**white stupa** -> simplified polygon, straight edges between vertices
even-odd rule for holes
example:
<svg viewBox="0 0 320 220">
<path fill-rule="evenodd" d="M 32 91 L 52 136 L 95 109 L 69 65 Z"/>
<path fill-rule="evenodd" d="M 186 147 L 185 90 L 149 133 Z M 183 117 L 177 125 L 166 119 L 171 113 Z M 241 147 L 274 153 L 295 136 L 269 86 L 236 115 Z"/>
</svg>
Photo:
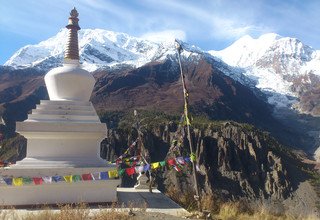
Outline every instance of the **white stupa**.
<svg viewBox="0 0 320 220">
<path fill-rule="evenodd" d="M 16 123 L 16 131 L 27 138 L 27 148 L 26 157 L 8 169 L 0 170 L 0 177 L 36 177 L 78 175 L 90 173 L 107 172 L 117 168 L 100 158 L 100 144 L 106 135 L 106 125 L 100 122 L 93 105 L 89 101 L 95 82 L 93 75 L 81 68 L 79 61 L 78 36 L 79 24 L 78 13 L 74 7 L 70 14 L 68 26 L 69 34 L 63 66 L 53 69 L 46 74 L 45 80 L 50 100 L 42 100 L 31 113 L 26 121 Z M 11 186 L 0 184 L 0 205 L 23 205 L 69 203 L 86 202 L 91 203 L 116 201 L 116 188 L 120 183 L 120 179 L 110 179 L 106 180 L 67 182 L 63 181 L 59 182 L 45 183 L 40 185 L 28 184 L 20 186 Z"/>
</svg>

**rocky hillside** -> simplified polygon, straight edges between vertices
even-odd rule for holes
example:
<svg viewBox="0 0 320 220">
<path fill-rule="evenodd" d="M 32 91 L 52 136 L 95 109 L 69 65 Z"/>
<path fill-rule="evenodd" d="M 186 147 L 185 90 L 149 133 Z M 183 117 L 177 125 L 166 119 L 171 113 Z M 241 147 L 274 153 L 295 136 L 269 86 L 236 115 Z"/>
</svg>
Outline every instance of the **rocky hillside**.
<svg viewBox="0 0 320 220">
<path fill-rule="evenodd" d="M 197 117 L 192 123 L 194 127 L 192 134 L 198 159 L 200 187 L 203 195 L 210 195 L 223 200 L 231 200 L 243 198 L 250 200 L 269 201 L 276 201 L 283 206 L 282 202 L 288 198 L 292 198 L 301 183 L 311 177 L 301 169 L 306 167 L 295 154 L 279 143 L 267 133 L 258 130 L 254 127 L 247 124 L 241 124 L 229 121 L 219 122 Z M 179 117 L 143 112 L 140 116 L 143 143 L 153 162 L 181 155 L 189 155 L 188 145 L 184 131 L 179 123 Z M 102 144 L 102 156 L 114 160 L 114 155 L 123 152 L 129 144 L 133 142 L 137 136 L 137 129 L 133 127 L 135 119 L 126 114 L 117 112 L 104 114 L 103 120 L 112 128 L 108 133 L 108 137 Z M 184 167 L 182 172 L 178 172 L 172 169 L 165 169 L 156 173 L 157 185 L 163 192 L 174 188 L 177 194 L 187 194 L 193 191 L 191 168 Z M 178 151 L 169 150 L 174 140 L 183 143 Z M 129 186 L 135 183 L 134 179 L 125 177 L 125 185 Z M 303 206 L 309 212 L 316 210 L 314 203 L 311 207 Z"/>
</svg>

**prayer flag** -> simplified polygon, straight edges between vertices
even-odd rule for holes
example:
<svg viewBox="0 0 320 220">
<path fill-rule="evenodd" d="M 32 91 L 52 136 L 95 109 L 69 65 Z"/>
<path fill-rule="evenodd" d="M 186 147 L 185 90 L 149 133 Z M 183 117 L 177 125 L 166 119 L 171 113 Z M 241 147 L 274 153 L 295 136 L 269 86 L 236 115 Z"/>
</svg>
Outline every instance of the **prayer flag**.
<svg viewBox="0 0 320 220">
<path fill-rule="evenodd" d="M 169 159 L 167 162 L 168 164 L 173 166 L 174 165 L 176 164 L 175 159 Z"/>
<path fill-rule="evenodd" d="M 52 179 L 56 182 L 64 181 L 62 177 L 63 176 L 60 176 L 56 175 L 58 176 L 53 176 Z"/>
<path fill-rule="evenodd" d="M 196 171 L 201 172 L 201 171 L 198 164 L 196 164 Z"/>
<path fill-rule="evenodd" d="M 14 186 L 22 186 L 23 184 L 23 180 L 20 176 L 19 178 L 13 178 L 13 180 L 12 181 Z"/>
<path fill-rule="evenodd" d="M 0 176 L 0 184 L 6 184 L 6 183 L 3 178 L 3 177 Z"/>
<path fill-rule="evenodd" d="M 100 172 L 100 176 L 101 180 L 105 180 L 109 179 L 108 172 Z"/>
<path fill-rule="evenodd" d="M 146 164 L 144 167 L 144 170 L 145 172 L 150 170 L 150 164 Z"/>
<path fill-rule="evenodd" d="M 37 185 L 41 185 L 43 183 L 43 179 L 40 177 L 34 177 L 33 180 L 34 184 Z"/>
<path fill-rule="evenodd" d="M 156 163 L 151 163 L 151 167 L 152 169 L 156 169 L 160 167 L 160 166 L 159 162 L 154 162 Z"/>
<path fill-rule="evenodd" d="M 23 184 L 31 184 L 33 182 L 32 178 L 28 177 L 24 177 L 22 178 L 23 180 Z"/>
<path fill-rule="evenodd" d="M 81 181 L 82 179 L 80 175 L 72 175 L 72 181 L 75 182 Z"/>
<path fill-rule="evenodd" d="M 63 176 L 64 180 L 69 183 L 73 182 L 72 181 L 72 175 L 65 175 L 67 176 Z"/>
<path fill-rule="evenodd" d="M 186 124 L 190 126 L 191 124 L 189 119 L 187 115 L 186 117 Z"/>
<path fill-rule="evenodd" d="M 12 185 L 12 178 L 4 178 L 4 182 L 5 181 L 7 185 Z"/>
<path fill-rule="evenodd" d="M 191 161 L 190 157 L 186 157 L 183 159 L 187 162 L 191 162 Z"/>
<path fill-rule="evenodd" d="M 45 183 L 52 183 L 52 177 L 50 176 L 46 176 L 42 177 L 42 178 Z"/>
<path fill-rule="evenodd" d="M 91 180 L 93 179 L 91 174 L 89 173 L 87 174 L 82 174 L 82 180 L 86 181 Z"/>
<path fill-rule="evenodd" d="M 118 172 L 117 170 L 110 170 L 108 171 L 109 177 L 110 178 L 118 178 L 119 177 Z"/>
<path fill-rule="evenodd" d="M 100 180 L 100 172 L 94 172 L 96 173 L 92 173 L 92 176 L 93 180 Z"/>
<path fill-rule="evenodd" d="M 182 170 L 177 166 L 173 166 L 176 171 L 180 172 Z"/>
<path fill-rule="evenodd" d="M 163 161 L 159 162 L 160 166 L 163 167 L 166 165 L 166 161 Z"/>
<path fill-rule="evenodd" d="M 195 153 L 193 153 L 190 155 L 190 159 L 192 162 L 196 162 L 196 157 Z"/>
<path fill-rule="evenodd" d="M 134 167 L 130 167 L 132 168 L 126 168 L 126 173 L 130 176 L 134 174 L 135 172 L 135 171 Z"/>
<path fill-rule="evenodd" d="M 140 173 L 144 171 L 144 166 L 136 166 L 135 168 L 135 172 L 138 173 Z"/>
<path fill-rule="evenodd" d="M 184 165 L 185 163 L 184 159 L 182 158 L 184 157 L 177 157 L 176 159 L 177 163 L 181 164 L 179 165 Z"/>
<path fill-rule="evenodd" d="M 123 176 L 124 172 L 125 174 L 125 169 L 119 169 L 119 175 L 122 176 Z M 109 177 L 110 177 L 110 176 L 109 175 Z"/>
</svg>

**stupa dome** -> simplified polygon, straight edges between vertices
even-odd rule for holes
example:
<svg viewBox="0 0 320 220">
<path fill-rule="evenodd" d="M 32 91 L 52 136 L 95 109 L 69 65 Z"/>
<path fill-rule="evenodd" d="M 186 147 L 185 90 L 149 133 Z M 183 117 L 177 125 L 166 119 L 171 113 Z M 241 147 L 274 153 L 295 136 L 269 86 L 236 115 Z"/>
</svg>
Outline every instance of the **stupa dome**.
<svg viewBox="0 0 320 220">
<path fill-rule="evenodd" d="M 69 31 L 68 36 L 68 40 L 67 45 L 65 50 L 65 54 L 64 63 L 62 67 L 58 67 L 51 70 L 46 74 L 45 78 L 45 82 L 48 92 L 50 100 L 82 101 L 89 101 L 95 82 L 95 80 L 91 73 L 81 68 L 79 61 L 78 32 L 80 28 L 78 24 L 78 13 L 75 8 L 71 11 L 68 23 L 66 27 Z"/>
</svg>

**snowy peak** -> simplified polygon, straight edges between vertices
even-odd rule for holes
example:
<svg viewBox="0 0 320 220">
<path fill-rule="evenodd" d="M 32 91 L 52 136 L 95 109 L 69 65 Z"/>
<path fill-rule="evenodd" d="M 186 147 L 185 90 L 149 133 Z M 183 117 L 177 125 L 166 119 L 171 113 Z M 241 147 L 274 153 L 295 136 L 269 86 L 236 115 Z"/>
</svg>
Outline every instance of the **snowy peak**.
<svg viewBox="0 0 320 220">
<path fill-rule="evenodd" d="M 241 38 L 226 49 L 219 51 L 209 51 L 210 54 L 218 57 L 230 65 L 245 68 L 255 66 L 268 67 L 268 64 L 273 64 L 273 62 L 277 62 L 281 64 L 284 71 L 279 71 L 282 69 L 278 69 L 278 73 L 286 74 L 286 72 L 290 72 L 290 68 L 296 69 L 297 65 L 304 65 L 316 57 L 318 52 L 314 50 L 310 47 L 304 44 L 296 38 L 282 37 L 274 33 L 270 33 L 260 36 L 259 38 L 255 39 L 247 35 Z M 298 71 L 293 71 L 292 74 L 298 74 Z"/>
<path fill-rule="evenodd" d="M 121 64 L 129 64 L 138 67 L 152 61 L 165 59 L 166 56 L 175 53 L 174 39 L 166 41 L 156 42 L 136 37 L 130 36 L 124 33 L 120 33 L 99 29 L 84 29 L 79 31 L 80 62 L 82 62 L 84 67 L 90 71 L 91 71 L 104 66 L 111 66 Z M 38 67 L 46 69 L 61 65 L 63 58 L 65 45 L 67 40 L 67 29 L 62 29 L 57 35 L 36 45 L 28 45 L 22 48 L 13 55 L 4 65 L 17 68 Z"/>
<path fill-rule="evenodd" d="M 304 44 L 299 40 L 295 38 L 283 37 L 273 33 L 263 35 L 257 39 L 254 39 L 249 36 L 243 37 L 227 48 L 220 51 L 209 51 L 210 54 L 218 57 L 228 64 L 232 66 L 248 69 L 254 69 L 267 70 L 276 74 L 279 74 L 283 76 L 288 75 L 302 75 L 312 73 L 320 76 L 320 68 L 319 70 L 320 63 L 319 59 L 320 55 L 320 51 L 315 50 Z"/>
<path fill-rule="evenodd" d="M 311 83 L 310 78 L 314 75 L 320 78 L 320 51 L 315 50 L 304 44 L 299 40 L 295 38 L 283 37 L 273 33 L 263 35 L 256 39 L 249 36 L 244 36 L 226 49 L 219 51 L 209 51 L 210 54 L 218 57 L 229 65 L 242 69 L 242 73 L 247 77 L 255 80 L 256 84 L 255 86 L 265 92 L 269 97 L 269 103 L 279 107 L 291 106 L 297 101 L 296 98 L 300 98 L 302 88 Z M 298 80 L 302 78 L 305 79 L 304 81 Z"/>
<path fill-rule="evenodd" d="M 261 36 L 257 39 L 253 39 L 251 36 L 247 35 L 241 38 L 227 48 L 223 50 L 219 51 L 214 51 L 212 50 L 208 52 L 212 55 L 219 57 L 230 65 L 235 66 L 243 67 L 247 67 L 252 65 L 256 63 L 257 59 L 263 56 L 266 51 L 279 39 L 282 37 L 274 33 L 270 33 Z"/>
<path fill-rule="evenodd" d="M 23 47 L 16 52 L 4 65 L 7 66 L 12 66 L 18 68 L 24 68 L 32 66 L 35 66 L 50 57 L 57 57 L 63 53 L 65 45 L 65 40 L 67 36 L 67 32 L 65 30 L 61 30 L 57 35 L 45 41 L 43 41 L 36 45 L 28 45 Z"/>
</svg>

